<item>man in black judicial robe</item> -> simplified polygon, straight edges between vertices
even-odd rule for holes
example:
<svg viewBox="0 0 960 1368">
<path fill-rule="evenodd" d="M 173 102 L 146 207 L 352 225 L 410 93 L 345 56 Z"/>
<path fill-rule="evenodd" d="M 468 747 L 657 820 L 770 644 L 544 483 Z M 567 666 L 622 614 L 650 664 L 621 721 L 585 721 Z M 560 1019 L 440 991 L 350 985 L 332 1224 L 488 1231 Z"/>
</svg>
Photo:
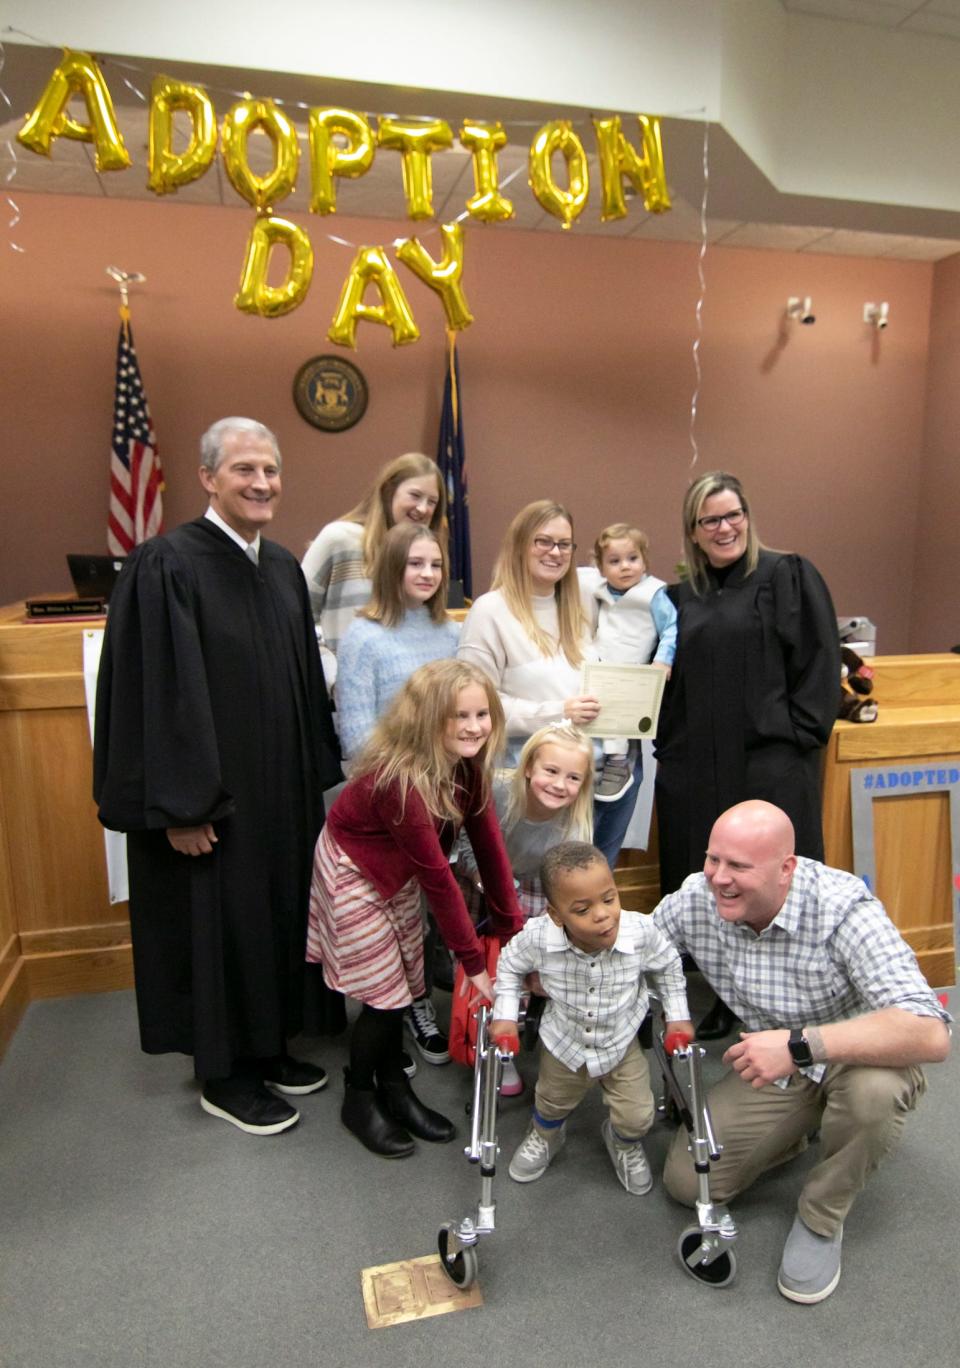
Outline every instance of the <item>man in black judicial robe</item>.
<svg viewBox="0 0 960 1368">
<path fill-rule="evenodd" d="M 123 567 L 111 600 L 97 693 L 93 791 L 104 826 L 127 833 L 134 966 L 142 1048 L 149 1053 L 180 1051 L 193 1055 L 203 1108 L 253 1134 L 274 1134 L 295 1124 L 299 1113 L 277 1093 L 300 1095 L 325 1086 L 324 1070 L 288 1056 L 285 1041 L 303 1026 L 306 919 L 313 848 L 323 820 L 322 792 L 342 777 L 305 583 L 295 557 L 261 537 L 280 496 L 280 455 L 272 432 L 252 420 L 230 418 L 215 424 L 202 438 L 200 480 L 211 501 L 205 516 L 139 546 Z"/>
</svg>

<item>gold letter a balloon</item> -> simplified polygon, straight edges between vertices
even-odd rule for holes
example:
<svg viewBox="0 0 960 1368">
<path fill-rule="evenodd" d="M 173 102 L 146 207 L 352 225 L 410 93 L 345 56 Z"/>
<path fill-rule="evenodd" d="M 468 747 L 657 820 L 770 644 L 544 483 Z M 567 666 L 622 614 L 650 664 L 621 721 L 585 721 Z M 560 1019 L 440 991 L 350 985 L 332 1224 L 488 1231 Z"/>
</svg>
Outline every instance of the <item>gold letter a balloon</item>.
<svg viewBox="0 0 960 1368">
<path fill-rule="evenodd" d="M 130 159 L 118 128 L 109 90 L 94 58 L 89 54 L 65 49 L 62 61 L 54 71 L 39 101 L 16 137 L 22 145 L 39 154 L 49 156 L 53 139 L 61 136 L 93 143 L 96 171 L 119 170 L 130 165 Z M 69 102 L 74 95 L 81 95 L 88 109 L 89 124 L 78 123 L 68 112 Z"/>
</svg>

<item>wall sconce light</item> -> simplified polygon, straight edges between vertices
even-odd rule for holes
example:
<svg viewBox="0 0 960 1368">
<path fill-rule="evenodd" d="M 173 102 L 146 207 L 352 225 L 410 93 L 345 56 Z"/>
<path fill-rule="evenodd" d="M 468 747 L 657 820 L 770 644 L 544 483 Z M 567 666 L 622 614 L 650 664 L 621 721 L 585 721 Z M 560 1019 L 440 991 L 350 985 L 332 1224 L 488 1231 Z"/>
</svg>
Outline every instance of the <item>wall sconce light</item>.
<svg viewBox="0 0 960 1368">
<path fill-rule="evenodd" d="M 863 315 L 863 322 L 871 325 L 878 331 L 886 328 L 889 324 L 889 304 L 886 300 L 878 303 L 868 302 L 864 304 Z"/>
<path fill-rule="evenodd" d="M 812 325 L 817 321 L 812 306 L 812 296 L 800 297 L 793 296 L 788 298 L 786 310 L 787 318 L 796 320 L 805 325 Z"/>
</svg>

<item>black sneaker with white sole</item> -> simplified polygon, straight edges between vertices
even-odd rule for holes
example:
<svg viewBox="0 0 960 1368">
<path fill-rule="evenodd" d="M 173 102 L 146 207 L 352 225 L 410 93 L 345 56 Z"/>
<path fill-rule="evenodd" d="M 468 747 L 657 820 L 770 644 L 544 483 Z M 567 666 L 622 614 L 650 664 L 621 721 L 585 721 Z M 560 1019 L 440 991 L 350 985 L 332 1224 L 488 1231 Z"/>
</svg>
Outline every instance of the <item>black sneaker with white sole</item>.
<svg viewBox="0 0 960 1368">
<path fill-rule="evenodd" d="M 204 1083 L 200 1099 L 202 1109 L 211 1115 L 225 1120 L 248 1134 L 264 1136 L 278 1134 L 295 1126 L 300 1118 L 297 1110 L 258 1081 L 233 1079 L 209 1080 Z"/>
<path fill-rule="evenodd" d="M 297 1096 L 306 1095 L 319 1091 L 327 1085 L 328 1077 L 325 1070 L 318 1065 L 304 1061 L 299 1061 L 287 1055 L 263 1062 L 263 1081 L 270 1087 L 283 1094 Z"/>
<path fill-rule="evenodd" d="M 435 1010 L 429 998 L 423 998 L 413 1002 L 405 1014 L 405 1023 L 412 1037 L 414 1045 L 426 1062 L 435 1065 L 441 1065 L 450 1061 L 448 1039 L 440 1030 L 437 1024 Z"/>
</svg>

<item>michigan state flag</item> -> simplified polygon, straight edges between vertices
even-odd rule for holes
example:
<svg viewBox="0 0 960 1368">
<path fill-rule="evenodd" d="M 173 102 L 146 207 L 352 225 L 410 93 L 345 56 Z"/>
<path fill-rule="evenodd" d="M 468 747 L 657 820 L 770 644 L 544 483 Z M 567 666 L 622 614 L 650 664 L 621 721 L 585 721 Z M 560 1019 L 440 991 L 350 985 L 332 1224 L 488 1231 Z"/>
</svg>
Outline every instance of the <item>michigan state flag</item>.
<svg viewBox="0 0 960 1368">
<path fill-rule="evenodd" d="M 466 598 L 472 598 L 472 574 L 470 540 L 469 508 L 460 395 L 459 364 L 456 349 L 455 335 L 451 335 L 447 373 L 445 380 L 437 462 L 445 483 L 449 537 L 450 575 L 452 579 L 461 581 Z"/>
</svg>

